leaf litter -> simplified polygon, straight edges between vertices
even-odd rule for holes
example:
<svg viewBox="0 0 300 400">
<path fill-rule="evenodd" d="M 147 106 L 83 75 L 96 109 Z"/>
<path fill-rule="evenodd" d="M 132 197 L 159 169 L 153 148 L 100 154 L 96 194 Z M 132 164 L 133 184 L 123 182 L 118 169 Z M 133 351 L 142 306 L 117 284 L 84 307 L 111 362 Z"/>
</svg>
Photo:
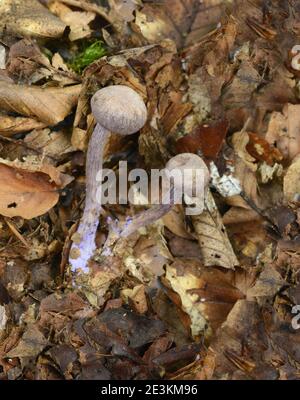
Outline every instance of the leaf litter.
<svg viewBox="0 0 300 400">
<path fill-rule="evenodd" d="M 159 2 L 110 0 L 106 2 L 75 0 L 16 1 L 4 0 L 0 6 L 0 369 L 0 380 L 33 379 L 193 379 L 197 380 L 226 379 L 299 379 L 299 333 L 293 322 L 293 307 L 300 304 L 299 209 L 300 138 L 299 105 L 299 74 L 293 49 L 300 35 L 300 7 L 296 2 L 171 0 Z M 116 84 L 128 85 L 141 95 L 148 109 L 148 121 L 138 134 L 127 139 L 111 134 L 105 149 L 105 165 L 117 169 L 118 161 L 127 160 L 131 168 L 162 168 L 173 155 L 188 152 L 200 155 L 210 169 L 212 179 L 206 196 L 204 212 L 197 216 L 186 216 L 183 206 L 174 206 L 163 218 L 125 238 L 117 236 L 115 227 L 145 210 L 143 206 L 114 205 L 104 207 L 96 237 L 96 251 L 90 264 L 90 272 L 77 288 L 72 285 L 68 262 L 70 249 L 85 200 L 85 159 L 88 142 L 95 124 L 89 104 L 91 96 L 100 88 Z"/>
</svg>

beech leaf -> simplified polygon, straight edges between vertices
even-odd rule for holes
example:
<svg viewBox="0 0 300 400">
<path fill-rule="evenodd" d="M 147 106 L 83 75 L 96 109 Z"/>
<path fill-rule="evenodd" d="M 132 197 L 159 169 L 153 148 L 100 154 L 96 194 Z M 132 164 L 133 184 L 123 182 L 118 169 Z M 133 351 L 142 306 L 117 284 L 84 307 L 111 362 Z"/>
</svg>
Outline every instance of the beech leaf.
<svg viewBox="0 0 300 400">
<path fill-rule="evenodd" d="M 11 112 L 15 112 L 22 115 L 33 118 L 50 125 L 55 125 L 64 120 L 76 104 L 81 89 L 81 85 L 77 85 L 63 88 L 45 88 L 23 85 L 12 84 L 4 81 L 0 81 L 0 109 L 1 109 Z"/>
<path fill-rule="evenodd" d="M 53 207 L 57 202 L 59 198 L 58 190 L 70 182 L 71 178 L 65 176 L 58 171 L 51 165 L 45 165 L 39 168 L 35 167 L 30 168 L 26 167 L 26 163 L 16 162 L 9 162 L 5 160 L 0 160 L 0 214 L 9 217 L 19 216 L 29 220 L 45 213 Z"/>
</svg>

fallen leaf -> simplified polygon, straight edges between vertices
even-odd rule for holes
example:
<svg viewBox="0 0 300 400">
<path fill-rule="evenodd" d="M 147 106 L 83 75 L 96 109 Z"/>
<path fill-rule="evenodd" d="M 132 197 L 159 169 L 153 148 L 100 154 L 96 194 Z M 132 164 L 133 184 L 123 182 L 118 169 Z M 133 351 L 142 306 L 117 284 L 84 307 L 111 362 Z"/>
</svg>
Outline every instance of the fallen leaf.
<svg viewBox="0 0 300 400">
<path fill-rule="evenodd" d="M 123 289 L 122 291 L 122 295 L 137 313 L 142 314 L 146 313 L 148 309 L 147 299 L 145 291 L 145 286 L 143 285 L 140 285 L 136 286 L 132 289 Z"/>
<path fill-rule="evenodd" d="M 265 138 L 271 145 L 276 145 L 283 155 L 285 159 L 289 161 L 293 160 L 300 152 L 300 106 L 297 104 L 286 104 L 283 109 L 282 113 L 278 112 L 272 112 L 269 123 L 267 132 Z"/>
<path fill-rule="evenodd" d="M 3 0 L 0 5 L 0 33 L 5 29 L 9 33 L 17 35 L 26 36 L 50 38 L 56 38 L 62 36 L 66 26 L 62 21 L 51 13 L 37 0 L 26 0 L 25 2 L 22 0 Z"/>
<path fill-rule="evenodd" d="M 246 145 L 246 149 L 250 155 L 259 161 L 265 161 L 269 165 L 273 165 L 277 162 L 282 161 L 283 157 L 278 149 L 274 147 L 271 147 L 269 143 L 264 139 L 260 137 L 254 133 L 248 132 L 249 140 L 248 144 Z"/>
<path fill-rule="evenodd" d="M 300 197 L 300 182 L 299 178 L 300 170 L 300 160 L 299 158 L 292 163 L 287 170 L 283 180 L 283 185 L 284 197 L 286 201 L 299 201 Z"/>
<path fill-rule="evenodd" d="M 183 153 L 187 152 L 200 154 L 210 161 L 216 159 L 224 143 L 225 139 L 229 126 L 227 121 L 223 120 L 211 125 L 206 124 L 202 125 L 195 129 L 193 133 L 185 136 L 179 139 L 176 143 L 176 148 L 178 153 Z"/>
<path fill-rule="evenodd" d="M 42 122 L 36 121 L 35 119 L 23 117 L 14 117 L 0 113 L 0 134 L 6 137 L 10 137 L 17 133 L 21 133 L 30 131 L 36 129 L 40 129 L 44 128 L 46 124 Z"/>
<path fill-rule="evenodd" d="M 111 309 L 102 313 L 97 318 L 98 322 L 105 324 L 109 330 L 121 336 L 128 344 L 132 349 L 138 349 L 145 345 L 154 341 L 157 337 L 161 336 L 166 332 L 166 328 L 163 322 L 131 311 L 125 308 L 121 308 L 117 309 Z"/>
<path fill-rule="evenodd" d="M 167 267 L 165 278 L 163 282 L 168 284 L 171 289 L 179 295 L 183 311 L 189 315 L 190 319 L 190 327 L 192 336 L 196 337 L 203 333 L 209 337 L 224 320 L 235 302 L 245 296 L 240 291 L 231 285 L 229 279 L 218 270 L 208 270 L 198 262 L 189 260 L 177 261 Z"/>
<path fill-rule="evenodd" d="M 69 36 L 70 41 L 74 41 L 88 37 L 91 35 L 92 31 L 89 26 L 89 23 L 95 19 L 96 15 L 94 12 L 74 11 L 65 5 L 59 2 L 55 1 L 50 4 L 50 9 L 54 14 L 58 15 L 65 24 L 70 27 L 70 31 Z"/>
<path fill-rule="evenodd" d="M 65 132 L 61 131 L 52 131 L 47 128 L 42 130 L 36 129 L 30 133 L 26 135 L 24 139 L 24 143 L 30 148 L 41 152 L 47 161 L 47 158 L 57 160 L 61 159 L 64 155 L 73 151 L 70 141 L 69 135 Z"/>
<path fill-rule="evenodd" d="M 250 170 L 255 171 L 257 170 L 257 167 L 255 163 L 255 158 L 250 155 L 247 149 L 250 139 L 248 132 L 244 131 L 240 131 L 242 132 L 237 132 L 232 135 L 231 140 L 234 150 L 238 157 L 243 160 Z"/>
<path fill-rule="evenodd" d="M 204 266 L 219 266 L 230 269 L 234 269 L 234 267 L 239 265 L 239 261 L 238 261 L 228 237 L 226 230 L 223 224 L 222 219 L 217 208 L 213 197 L 209 191 L 205 201 L 205 208 L 201 215 L 192 216 L 192 220 L 195 232 L 197 236 L 203 259 Z"/>
<path fill-rule="evenodd" d="M 22 115 L 36 119 L 48 125 L 55 125 L 62 121 L 71 111 L 76 104 L 81 89 L 81 85 L 77 85 L 64 88 L 45 88 L 30 86 L 11 84 L 0 80 L 0 107 L 4 110 L 18 113 Z"/>
<path fill-rule="evenodd" d="M 176 235 L 183 238 L 190 239 L 192 235 L 188 233 L 185 225 L 184 220 L 185 217 L 183 209 L 178 205 L 174 205 L 176 206 L 173 206 L 170 212 L 165 215 L 162 219 L 163 222 L 166 228 Z"/>
<path fill-rule="evenodd" d="M 0 214 L 8 217 L 21 216 L 27 219 L 34 218 L 45 213 L 55 205 L 59 198 L 59 194 L 58 189 L 64 187 L 68 180 L 52 166 L 43 165 L 28 168 L 26 163 L 18 162 L 9 162 L 6 160 L 0 160 L 1 179 L 0 182 Z"/>
<path fill-rule="evenodd" d="M 40 331 L 36 325 L 32 324 L 27 327 L 18 344 L 5 355 L 10 358 L 17 357 L 21 358 L 28 357 L 35 357 L 47 346 L 48 342 L 44 336 Z"/>
</svg>

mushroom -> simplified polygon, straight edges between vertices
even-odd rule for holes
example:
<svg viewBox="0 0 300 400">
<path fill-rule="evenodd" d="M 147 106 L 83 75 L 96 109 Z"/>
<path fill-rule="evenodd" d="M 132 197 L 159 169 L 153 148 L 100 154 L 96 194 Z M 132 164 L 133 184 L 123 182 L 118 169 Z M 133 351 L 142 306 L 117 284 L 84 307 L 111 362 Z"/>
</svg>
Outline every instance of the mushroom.
<svg viewBox="0 0 300 400">
<path fill-rule="evenodd" d="M 135 232 L 140 228 L 148 225 L 156 221 L 161 218 L 171 210 L 174 204 L 181 203 L 182 199 L 182 194 L 189 197 L 189 201 L 193 197 L 193 193 L 195 189 L 196 182 L 196 173 L 197 171 L 201 172 L 202 180 L 200 184 L 204 185 L 198 189 L 205 195 L 210 179 L 210 173 L 204 161 L 200 157 L 195 154 L 189 153 L 183 153 L 175 156 L 168 161 L 165 170 L 168 176 L 169 171 L 172 175 L 172 171 L 177 170 L 186 179 L 180 180 L 174 179 L 174 184 L 171 185 L 168 192 L 160 205 L 154 206 L 132 218 L 128 218 L 123 228 L 119 230 L 119 237 L 126 237 Z M 185 171 L 189 171 L 192 173 L 188 176 L 185 175 Z"/>
<path fill-rule="evenodd" d="M 76 233 L 72 237 L 73 242 L 71 247 L 69 259 L 71 266 L 71 271 L 76 272 L 80 269 L 84 272 L 88 272 L 88 262 L 96 249 L 95 238 L 102 206 L 96 199 L 98 186 L 96 178 L 98 173 L 103 167 L 104 150 L 111 132 L 124 136 L 135 133 L 143 127 L 147 119 L 147 109 L 141 97 L 132 89 L 123 85 L 116 85 L 101 89 L 95 93 L 91 100 L 91 109 L 97 123 L 90 139 L 87 152 L 86 165 L 86 195 L 84 211 Z"/>
</svg>

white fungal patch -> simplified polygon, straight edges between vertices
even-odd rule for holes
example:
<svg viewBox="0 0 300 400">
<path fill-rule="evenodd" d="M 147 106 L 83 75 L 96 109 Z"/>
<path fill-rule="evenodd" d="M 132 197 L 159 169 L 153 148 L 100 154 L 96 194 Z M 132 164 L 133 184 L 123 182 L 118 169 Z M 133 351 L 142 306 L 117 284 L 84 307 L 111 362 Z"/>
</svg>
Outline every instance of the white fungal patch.
<svg viewBox="0 0 300 400">
<path fill-rule="evenodd" d="M 234 170 L 233 166 L 231 169 L 231 173 L 227 175 L 224 174 L 221 178 L 218 171 L 218 170 L 214 162 L 210 162 L 210 168 L 211 180 L 213 185 L 220 194 L 224 197 L 230 197 L 238 195 L 242 192 L 242 188 L 241 188 L 239 180 L 234 177 L 232 173 Z"/>
</svg>

